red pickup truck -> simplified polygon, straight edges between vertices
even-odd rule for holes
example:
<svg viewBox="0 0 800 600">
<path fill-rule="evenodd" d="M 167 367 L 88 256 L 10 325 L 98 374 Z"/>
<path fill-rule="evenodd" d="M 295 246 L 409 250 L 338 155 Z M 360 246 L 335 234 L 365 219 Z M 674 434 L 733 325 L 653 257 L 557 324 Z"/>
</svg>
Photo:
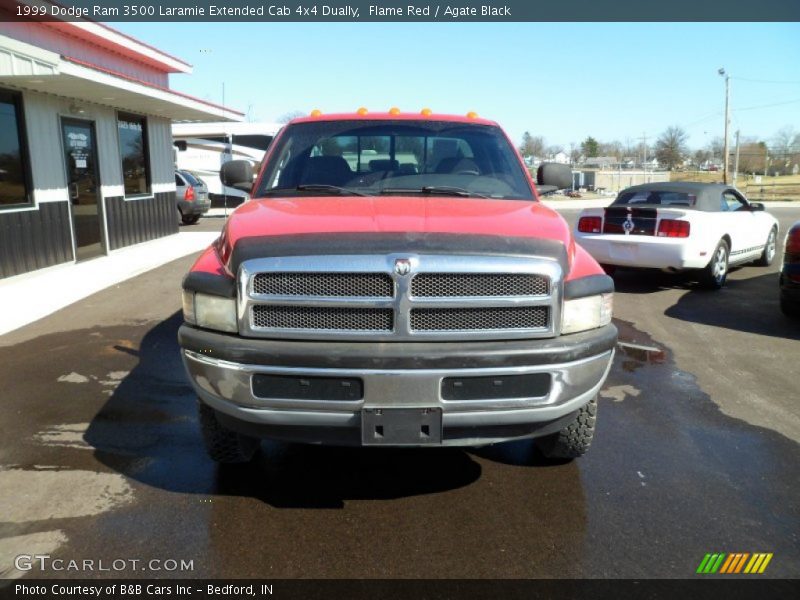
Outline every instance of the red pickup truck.
<svg viewBox="0 0 800 600">
<path fill-rule="evenodd" d="M 230 216 L 218 240 L 201 255 L 183 281 L 184 321 L 178 336 L 188 376 L 199 397 L 199 418 L 209 455 L 220 463 L 249 461 L 262 437 L 310 443 L 391 446 L 475 446 L 532 437 L 545 456 L 560 459 L 578 457 L 588 449 L 595 427 L 597 396 L 611 365 L 618 331 L 611 322 L 613 282 L 574 240 L 564 219 L 538 201 L 539 193 L 572 186 L 569 167 L 543 164 L 534 182 L 510 140 L 497 124 L 470 114 L 465 117 L 396 111 L 374 114 L 361 109 L 355 114 L 322 115 L 317 111 L 287 124 L 273 141 L 255 181 L 248 162 L 231 161 L 222 168 L 223 183 L 251 191 L 252 198 Z"/>
</svg>

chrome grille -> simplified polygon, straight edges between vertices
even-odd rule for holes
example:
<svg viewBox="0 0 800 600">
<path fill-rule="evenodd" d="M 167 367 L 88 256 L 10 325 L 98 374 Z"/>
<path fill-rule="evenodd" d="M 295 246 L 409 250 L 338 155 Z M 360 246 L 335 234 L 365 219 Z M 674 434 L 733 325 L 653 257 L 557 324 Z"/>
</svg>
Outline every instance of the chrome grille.
<svg viewBox="0 0 800 600">
<path fill-rule="evenodd" d="M 523 306 L 519 307 L 504 307 L 468 308 L 464 307 L 452 308 L 420 308 L 411 310 L 411 331 L 469 331 L 492 330 L 533 330 L 547 328 L 548 322 L 549 308 L 544 306 Z"/>
<path fill-rule="evenodd" d="M 257 305 L 252 308 L 252 320 L 255 327 L 273 329 L 304 330 L 378 331 L 383 332 L 391 331 L 393 327 L 393 312 L 391 308 L 326 307 L 305 306 Z"/>
<path fill-rule="evenodd" d="M 391 298 L 394 294 L 394 284 L 392 278 L 386 273 L 327 273 L 305 272 L 274 272 L 256 274 L 253 280 L 253 293 L 263 295 L 305 296 L 320 297 L 376 297 Z"/>
<path fill-rule="evenodd" d="M 382 341 L 449 340 L 453 341 L 543 338 L 558 335 L 561 318 L 561 295 L 563 272 L 559 262 L 549 258 L 506 256 L 377 254 L 285 256 L 247 260 L 241 264 L 238 279 L 238 317 L 240 334 L 246 337 L 280 337 L 289 339 Z M 410 272 L 397 266 L 410 266 Z"/>
<path fill-rule="evenodd" d="M 434 297 L 495 297 L 506 296 L 510 297 L 547 295 L 549 291 L 549 278 L 536 274 L 472 273 L 422 273 L 413 277 L 411 285 L 411 296 L 423 298 Z"/>
</svg>

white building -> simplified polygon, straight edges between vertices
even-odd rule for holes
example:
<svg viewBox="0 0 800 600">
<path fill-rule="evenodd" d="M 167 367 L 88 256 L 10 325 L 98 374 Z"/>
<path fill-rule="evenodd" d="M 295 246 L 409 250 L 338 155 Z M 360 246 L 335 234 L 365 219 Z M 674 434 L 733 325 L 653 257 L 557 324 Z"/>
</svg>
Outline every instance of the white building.
<svg viewBox="0 0 800 600">
<path fill-rule="evenodd" d="M 178 232 L 178 217 L 175 202 L 174 159 L 170 127 L 172 121 L 242 120 L 242 114 L 169 89 L 170 73 L 191 73 L 191 65 L 96 22 L 0 22 L 0 278 L 114 251 L 118 248 Z"/>
</svg>

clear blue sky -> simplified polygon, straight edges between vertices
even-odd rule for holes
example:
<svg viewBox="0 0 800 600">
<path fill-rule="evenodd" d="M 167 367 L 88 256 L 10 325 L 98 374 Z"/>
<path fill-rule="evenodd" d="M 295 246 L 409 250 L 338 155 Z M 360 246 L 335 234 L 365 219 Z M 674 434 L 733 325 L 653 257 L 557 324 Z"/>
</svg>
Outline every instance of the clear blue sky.
<svg viewBox="0 0 800 600">
<path fill-rule="evenodd" d="M 464 113 L 471 110 L 500 122 L 516 141 L 527 130 L 565 148 L 591 135 L 602 141 L 655 137 L 669 125 L 682 125 L 690 135 L 690 146 L 699 148 L 723 131 L 724 82 L 716 70 L 723 65 L 731 75 L 732 125 L 744 135 L 769 139 L 779 128 L 790 124 L 800 131 L 800 24 L 733 23 L 729 24 L 553 23 L 490 24 L 444 23 L 412 24 L 262 23 L 206 24 L 190 23 L 116 23 L 117 28 L 195 65 L 193 75 L 172 75 L 173 88 L 219 103 L 224 80 L 227 104 L 267 122 L 293 110 L 352 111 L 362 105 L 377 111 L 393 106 L 415 111 L 429 105 L 434 111 Z"/>
</svg>

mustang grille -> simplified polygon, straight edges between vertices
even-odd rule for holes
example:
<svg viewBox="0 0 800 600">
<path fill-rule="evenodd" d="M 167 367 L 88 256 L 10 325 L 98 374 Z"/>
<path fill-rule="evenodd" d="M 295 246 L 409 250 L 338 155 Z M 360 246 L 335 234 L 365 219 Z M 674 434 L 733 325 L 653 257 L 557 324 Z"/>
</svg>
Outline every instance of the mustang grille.
<svg viewBox="0 0 800 600">
<path fill-rule="evenodd" d="M 316 297 L 374 297 L 391 298 L 394 294 L 394 284 L 391 277 L 385 273 L 320 273 L 298 272 L 271 272 L 256 274 L 253 280 L 253 293 L 261 295 L 307 296 Z"/>
<path fill-rule="evenodd" d="M 533 274 L 458 273 L 424 273 L 414 276 L 411 285 L 411 296 L 425 298 L 434 297 L 488 297 L 511 296 L 534 296 L 547 295 L 549 291 L 549 279 L 545 276 Z"/>
<path fill-rule="evenodd" d="M 419 308 L 411 310 L 411 331 L 465 331 L 488 330 L 539 329 L 548 327 L 549 308 L 545 306 L 524 306 L 518 307 L 440 308 Z"/>
<path fill-rule="evenodd" d="M 337 330 L 390 332 L 393 328 L 393 310 L 389 308 L 327 307 L 286 306 L 274 305 L 257 305 L 252 308 L 252 320 L 255 327 L 262 328 L 312 330 Z"/>
</svg>

